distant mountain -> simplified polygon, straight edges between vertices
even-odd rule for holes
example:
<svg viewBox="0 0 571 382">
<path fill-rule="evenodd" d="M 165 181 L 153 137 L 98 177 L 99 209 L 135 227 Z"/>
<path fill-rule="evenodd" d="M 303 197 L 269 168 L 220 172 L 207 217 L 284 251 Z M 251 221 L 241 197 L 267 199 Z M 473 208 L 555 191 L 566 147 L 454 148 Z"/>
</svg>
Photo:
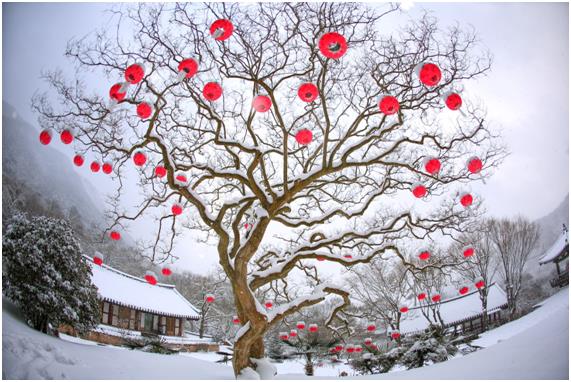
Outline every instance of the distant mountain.
<svg viewBox="0 0 571 382">
<path fill-rule="evenodd" d="M 65 210 L 75 207 L 86 225 L 93 223 L 103 223 L 103 212 L 97 207 L 98 203 L 93 200 L 88 191 L 95 188 L 74 171 L 72 161 L 63 154 L 49 146 L 42 146 L 38 140 L 39 130 L 27 122 L 21 119 L 15 108 L 3 101 L 2 126 L 2 149 L 3 183 L 8 180 L 22 184 L 40 194 L 43 200 L 54 200 Z"/>
</svg>

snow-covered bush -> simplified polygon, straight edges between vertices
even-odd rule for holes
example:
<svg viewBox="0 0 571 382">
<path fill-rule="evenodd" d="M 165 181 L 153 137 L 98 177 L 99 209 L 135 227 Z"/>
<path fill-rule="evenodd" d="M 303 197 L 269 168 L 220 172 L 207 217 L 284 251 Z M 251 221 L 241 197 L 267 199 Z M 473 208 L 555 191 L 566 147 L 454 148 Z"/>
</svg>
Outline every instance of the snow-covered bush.
<svg viewBox="0 0 571 382">
<path fill-rule="evenodd" d="M 29 219 L 24 214 L 15 214 L 5 232 L 2 246 L 3 272 L 3 294 L 18 305 L 31 326 L 46 333 L 50 325 L 55 328 L 62 324 L 70 325 L 81 333 L 97 324 L 99 307 L 97 300 L 97 290 L 90 280 L 91 270 L 81 255 L 81 249 L 67 221 L 45 217 L 33 217 Z"/>
</svg>

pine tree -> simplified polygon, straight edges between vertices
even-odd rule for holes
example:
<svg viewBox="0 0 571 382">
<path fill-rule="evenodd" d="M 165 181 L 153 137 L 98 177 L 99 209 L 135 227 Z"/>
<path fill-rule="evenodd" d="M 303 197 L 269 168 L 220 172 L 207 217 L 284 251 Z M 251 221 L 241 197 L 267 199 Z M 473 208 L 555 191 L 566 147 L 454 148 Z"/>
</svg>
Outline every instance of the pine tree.
<svg viewBox="0 0 571 382">
<path fill-rule="evenodd" d="M 29 219 L 23 214 L 16 214 L 7 228 L 3 240 L 3 293 L 18 305 L 31 326 L 46 333 L 49 326 L 56 327 L 62 324 L 68 324 L 83 333 L 97 323 L 98 315 L 97 288 L 90 281 L 91 269 L 82 257 L 80 245 L 74 236 L 74 233 L 66 221 L 47 217 L 33 217 Z"/>
</svg>

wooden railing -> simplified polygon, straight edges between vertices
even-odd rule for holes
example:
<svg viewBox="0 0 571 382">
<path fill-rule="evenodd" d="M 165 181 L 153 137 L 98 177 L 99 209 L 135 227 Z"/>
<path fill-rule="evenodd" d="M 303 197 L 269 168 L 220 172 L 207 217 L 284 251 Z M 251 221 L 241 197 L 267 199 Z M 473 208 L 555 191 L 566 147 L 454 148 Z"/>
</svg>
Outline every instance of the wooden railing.
<svg viewBox="0 0 571 382">
<path fill-rule="evenodd" d="M 567 271 L 562 273 L 550 281 L 551 286 L 554 288 L 567 286 L 569 283 L 569 272 Z"/>
</svg>

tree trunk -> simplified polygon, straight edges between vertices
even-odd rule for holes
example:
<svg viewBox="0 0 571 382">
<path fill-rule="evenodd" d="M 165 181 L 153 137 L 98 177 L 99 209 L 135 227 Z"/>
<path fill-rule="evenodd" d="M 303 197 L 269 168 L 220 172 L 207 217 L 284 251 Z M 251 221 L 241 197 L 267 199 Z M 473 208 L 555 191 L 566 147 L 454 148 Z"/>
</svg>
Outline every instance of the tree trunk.
<svg viewBox="0 0 571 382">
<path fill-rule="evenodd" d="M 481 303 L 482 301 L 482 313 L 483 311 L 482 320 L 482 330 L 484 333 L 487 329 L 488 325 L 488 321 L 487 302 L 487 293 L 485 292 L 482 296 Z"/>
<path fill-rule="evenodd" d="M 305 375 L 309 376 L 313 376 L 314 374 L 314 369 L 312 360 L 311 355 L 311 353 L 305 353 L 306 359 L 305 371 Z"/>
<path fill-rule="evenodd" d="M 255 370 L 255 364 L 251 363 L 251 358 L 259 359 L 264 357 L 265 352 L 263 340 L 263 334 L 252 334 L 257 331 L 250 329 L 246 334 L 242 335 L 238 341 L 234 343 L 233 367 L 236 378 L 244 368 L 250 367 Z"/>
</svg>

